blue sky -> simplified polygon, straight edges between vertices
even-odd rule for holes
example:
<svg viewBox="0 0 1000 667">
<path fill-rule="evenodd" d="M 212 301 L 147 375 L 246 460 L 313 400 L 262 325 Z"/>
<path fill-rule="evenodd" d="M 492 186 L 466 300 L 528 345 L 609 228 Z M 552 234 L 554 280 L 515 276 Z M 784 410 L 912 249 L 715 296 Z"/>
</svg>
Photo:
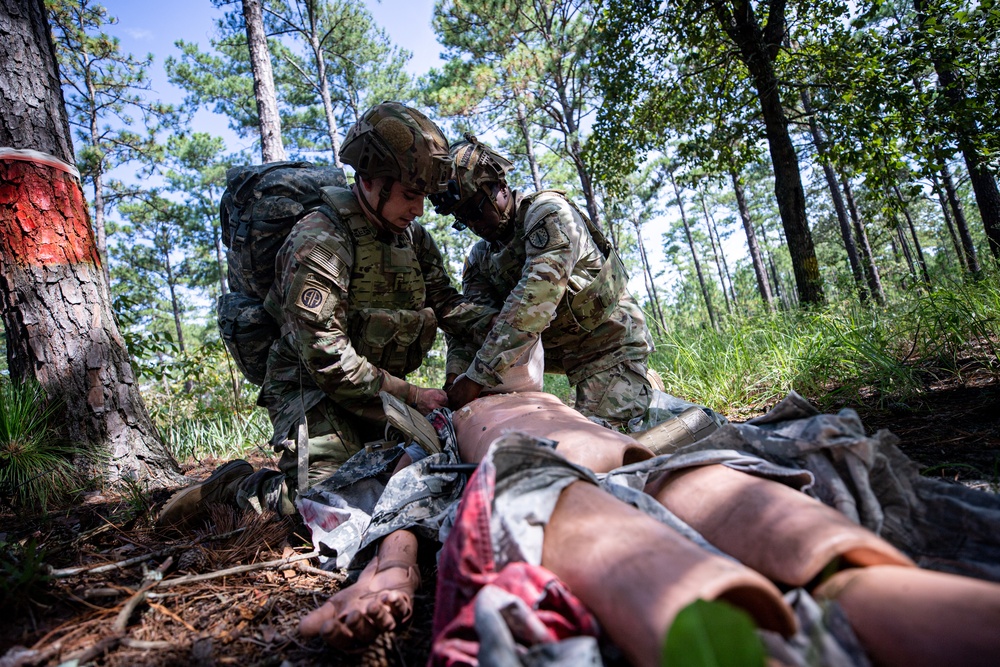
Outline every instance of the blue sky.
<svg viewBox="0 0 1000 667">
<path fill-rule="evenodd" d="M 214 8 L 210 0 L 174 0 L 170 2 L 158 2 L 147 0 L 99 0 L 112 16 L 118 19 L 118 24 L 106 28 L 107 32 L 119 38 L 123 51 L 141 57 L 148 53 L 153 54 L 154 62 L 149 72 L 153 98 L 176 103 L 182 100 L 184 92 L 169 84 L 162 65 L 166 57 L 180 53 L 173 43 L 180 39 L 200 44 L 205 50 L 214 33 L 214 21 L 223 12 Z M 440 49 L 430 25 L 435 0 L 367 0 L 367 4 L 377 24 L 384 28 L 393 42 L 413 54 L 408 67 L 411 74 L 420 75 L 441 64 Z M 195 130 L 223 136 L 233 150 L 244 147 L 244 143 L 227 130 L 225 119 L 202 110 L 194 119 Z"/>
<path fill-rule="evenodd" d="M 120 39 L 122 50 L 140 57 L 152 52 L 155 60 L 149 72 L 152 88 L 152 97 L 175 103 L 182 101 L 184 92 L 168 83 L 162 62 L 169 56 L 179 54 L 174 42 L 181 39 L 197 43 L 206 49 L 215 29 L 214 19 L 221 15 L 221 11 L 214 8 L 210 0 L 174 0 L 170 2 L 157 2 L 149 0 L 99 0 L 119 22 L 106 31 Z M 383 28 L 396 45 L 413 53 L 407 69 L 417 77 L 444 63 L 439 56 L 441 49 L 430 26 L 435 0 L 367 0 L 367 5 L 377 24 Z M 227 127 L 227 119 L 202 109 L 193 119 L 193 129 L 223 137 L 231 151 L 250 148 L 250 140 L 239 139 Z M 662 244 L 657 241 L 662 229 L 657 225 L 649 225 L 644 235 L 654 264 L 662 260 Z M 642 279 L 638 272 L 629 285 L 634 294 L 643 293 Z M 118 173 L 117 177 L 128 179 L 127 175 Z"/>
</svg>

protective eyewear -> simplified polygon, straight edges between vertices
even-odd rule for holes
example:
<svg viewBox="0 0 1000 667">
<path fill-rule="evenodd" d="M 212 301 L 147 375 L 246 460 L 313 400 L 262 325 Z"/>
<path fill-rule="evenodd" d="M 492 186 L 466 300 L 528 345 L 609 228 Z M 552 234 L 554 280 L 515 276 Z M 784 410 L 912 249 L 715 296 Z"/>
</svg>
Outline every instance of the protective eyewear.
<svg viewBox="0 0 1000 667">
<path fill-rule="evenodd" d="M 452 214 L 455 219 L 452 227 L 458 231 L 461 231 L 468 228 L 471 223 L 481 219 L 486 202 L 488 198 L 484 193 L 480 192 L 478 204 L 474 203 L 473 199 L 468 200 L 465 204 L 455 210 Z"/>
</svg>

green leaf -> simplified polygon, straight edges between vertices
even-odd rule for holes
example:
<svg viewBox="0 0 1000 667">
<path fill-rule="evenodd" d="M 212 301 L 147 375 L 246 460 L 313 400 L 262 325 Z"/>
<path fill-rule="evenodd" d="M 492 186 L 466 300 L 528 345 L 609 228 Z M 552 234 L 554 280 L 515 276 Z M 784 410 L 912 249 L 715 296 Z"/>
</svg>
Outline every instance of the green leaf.
<svg viewBox="0 0 1000 667">
<path fill-rule="evenodd" d="M 755 631 L 755 626 L 748 614 L 724 602 L 718 601 L 710 602 L 698 599 L 686 607 L 677 615 L 668 633 L 661 659 L 662 667 L 754 667 L 764 665 L 765 657 L 763 646 Z"/>
</svg>

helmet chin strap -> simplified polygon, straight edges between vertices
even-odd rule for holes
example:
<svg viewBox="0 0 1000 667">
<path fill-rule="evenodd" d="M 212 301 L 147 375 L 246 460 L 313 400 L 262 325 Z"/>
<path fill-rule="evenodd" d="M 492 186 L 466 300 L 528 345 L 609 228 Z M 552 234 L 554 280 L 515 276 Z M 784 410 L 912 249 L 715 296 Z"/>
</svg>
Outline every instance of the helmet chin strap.
<svg viewBox="0 0 1000 667">
<path fill-rule="evenodd" d="M 370 191 L 365 188 L 362 177 L 356 173 L 355 176 L 355 183 L 359 190 L 361 204 L 365 211 L 382 225 L 385 230 L 392 232 L 392 225 L 382 214 L 385 205 L 389 199 L 391 194 L 392 181 L 386 177 L 379 192 L 379 199 L 377 209 L 372 208 L 367 196 Z"/>
</svg>

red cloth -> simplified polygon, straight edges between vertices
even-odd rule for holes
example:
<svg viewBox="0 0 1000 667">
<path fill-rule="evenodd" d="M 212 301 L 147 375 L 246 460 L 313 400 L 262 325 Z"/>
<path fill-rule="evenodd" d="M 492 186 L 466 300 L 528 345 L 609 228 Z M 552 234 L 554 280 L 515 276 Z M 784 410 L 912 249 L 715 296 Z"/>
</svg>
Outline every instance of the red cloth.
<svg viewBox="0 0 1000 667">
<path fill-rule="evenodd" d="M 596 619 L 556 576 L 545 568 L 525 563 L 510 563 L 497 573 L 490 532 L 490 518 L 495 485 L 495 469 L 485 461 L 470 479 L 458 509 L 455 525 L 439 555 L 432 649 L 428 664 L 435 667 L 473 666 L 478 664 L 479 641 L 475 629 L 475 596 L 484 585 L 491 584 L 509 592 L 526 602 L 547 630 L 548 637 L 544 641 L 557 641 L 570 637 L 583 635 L 598 636 L 599 627 Z"/>
</svg>

